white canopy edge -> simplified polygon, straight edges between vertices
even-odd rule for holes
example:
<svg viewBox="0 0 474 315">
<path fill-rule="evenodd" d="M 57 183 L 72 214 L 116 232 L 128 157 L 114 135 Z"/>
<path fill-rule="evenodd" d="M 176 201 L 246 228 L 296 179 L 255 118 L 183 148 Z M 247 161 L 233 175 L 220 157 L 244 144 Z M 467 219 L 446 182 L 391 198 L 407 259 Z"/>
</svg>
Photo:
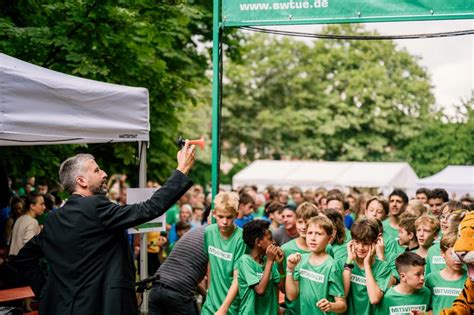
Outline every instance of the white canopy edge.
<svg viewBox="0 0 474 315">
<path fill-rule="evenodd" d="M 458 166 L 450 165 L 445 168 L 439 172 L 429 177 L 418 180 L 417 185 L 418 188 L 429 188 L 427 189 L 443 188 L 447 190 L 450 194 L 456 193 L 460 197 L 461 195 L 468 194 L 474 197 L 474 166 L 470 165 Z"/>
<path fill-rule="evenodd" d="M 149 105 L 148 90 L 144 88 L 131 87 L 112 84 L 76 77 L 40 67 L 0 53 L 0 146 L 33 145 L 77 143 L 92 143 L 149 141 Z"/>
<path fill-rule="evenodd" d="M 418 178 L 416 174 L 408 163 L 400 162 L 339 162 L 317 161 L 288 161 L 256 160 L 233 177 L 233 187 L 235 188 L 247 185 L 257 185 L 260 189 L 270 185 L 284 188 L 288 188 L 294 186 L 298 186 L 302 188 L 315 188 L 319 187 L 330 188 L 359 187 L 360 188 L 378 188 L 385 192 L 395 188 L 401 188 L 411 192 L 415 188 Z"/>
</svg>

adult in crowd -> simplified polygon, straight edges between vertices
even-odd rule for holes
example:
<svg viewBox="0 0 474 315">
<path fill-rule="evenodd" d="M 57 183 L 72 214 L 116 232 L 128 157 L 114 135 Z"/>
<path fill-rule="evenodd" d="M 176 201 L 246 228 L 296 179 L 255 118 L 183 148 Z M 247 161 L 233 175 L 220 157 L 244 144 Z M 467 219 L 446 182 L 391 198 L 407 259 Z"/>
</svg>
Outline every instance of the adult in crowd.
<svg viewBox="0 0 474 315">
<path fill-rule="evenodd" d="M 134 288 L 135 270 L 126 233 L 126 229 L 146 222 L 163 214 L 192 186 L 192 182 L 186 175 L 194 163 L 195 148 L 187 142 L 177 156 L 178 167 L 162 188 L 156 191 L 148 201 L 131 205 L 120 206 L 111 202 L 105 195 L 107 175 L 97 164 L 91 154 L 79 154 L 64 161 L 59 169 L 59 178 L 65 189 L 71 196 L 64 206 L 49 216 L 41 233 L 26 244 L 17 257 L 16 266 L 29 280 L 36 295 L 40 300 L 40 314 L 139 314 Z M 38 260 L 44 257 L 48 260 L 49 272 L 46 280 L 38 268 Z"/>
<path fill-rule="evenodd" d="M 176 244 L 168 257 L 160 267 L 156 273 L 158 280 L 154 282 L 149 297 L 149 315 L 186 315 L 199 314 L 195 297 L 195 293 L 198 288 L 201 293 L 205 292 L 204 288 L 199 286 L 207 271 L 208 258 L 204 251 L 204 232 L 205 226 L 199 226 L 185 234 Z"/>
<path fill-rule="evenodd" d="M 299 235 L 296 226 L 296 207 L 291 204 L 287 204 L 284 208 L 281 216 L 283 225 L 276 230 L 272 231 L 274 241 L 280 246 L 298 237 Z"/>
<path fill-rule="evenodd" d="M 43 195 L 34 193 L 31 193 L 27 199 L 27 212 L 20 216 L 16 221 L 13 227 L 11 238 L 11 241 L 9 253 L 10 256 L 16 256 L 20 250 L 28 241 L 36 235 L 40 233 L 40 227 L 38 222 L 36 218 L 43 214 L 44 210 L 46 209 Z"/>
<path fill-rule="evenodd" d="M 399 189 L 395 189 L 389 196 L 389 217 L 383 223 L 383 236 L 385 240 L 398 238 L 399 221 L 401 214 L 405 213 L 406 206 L 408 202 L 408 197 L 405 192 Z"/>
</svg>

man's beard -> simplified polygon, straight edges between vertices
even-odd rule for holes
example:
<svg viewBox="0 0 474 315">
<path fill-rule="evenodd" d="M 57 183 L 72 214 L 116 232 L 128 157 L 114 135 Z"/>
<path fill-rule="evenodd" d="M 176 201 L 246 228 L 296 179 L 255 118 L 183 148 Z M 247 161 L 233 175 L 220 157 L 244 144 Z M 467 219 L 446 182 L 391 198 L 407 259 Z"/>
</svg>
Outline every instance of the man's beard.
<svg viewBox="0 0 474 315">
<path fill-rule="evenodd" d="M 101 184 L 101 185 L 97 187 L 93 186 L 90 187 L 90 190 L 93 195 L 106 195 L 107 193 L 107 189 L 105 185 L 103 184 Z"/>
</svg>

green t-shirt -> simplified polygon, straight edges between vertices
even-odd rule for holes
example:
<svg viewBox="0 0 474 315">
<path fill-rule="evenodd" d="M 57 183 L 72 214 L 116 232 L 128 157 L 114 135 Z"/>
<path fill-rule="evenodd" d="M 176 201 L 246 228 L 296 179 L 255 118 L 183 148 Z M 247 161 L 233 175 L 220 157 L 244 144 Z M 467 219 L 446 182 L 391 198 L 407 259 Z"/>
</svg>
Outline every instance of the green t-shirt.
<svg viewBox="0 0 474 315">
<path fill-rule="evenodd" d="M 364 268 L 360 268 L 355 262 L 354 267 L 352 271 L 351 278 L 350 288 L 347 299 L 347 310 L 346 315 L 366 315 L 375 314 L 376 306 L 371 304 L 368 296 L 366 282 L 366 274 Z M 379 288 L 384 292 L 388 289 L 392 272 L 388 263 L 376 259 L 371 269 L 376 282 Z"/>
<path fill-rule="evenodd" d="M 344 242 L 341 244 L 333 243 L 332 246 L 332 252 L 333 254 L 332 256 L 340 265 L 342 269 L 342 265 L 343 266 L 347 259 L 347 243 L 351 241 L 352 239 L 351 235 L 349 230 L 345 229 L 345 235 Z"/>
<path fill-rule="evenodd" d="M 384 237 L 385 247 L 385 260 L 390 266 L 393 274 L 397 279 L 399 278 L 398 273 L 396 269 L 395 262 L 396 258 L 402 253 L 406 251 L 407 247 L 399 244 L 399 240 L 398 237 L 394 239 L 385 239 Z"/>
<path fill-rule="evenodd" d="M 383 236 L 384 240 L 391 240 L 397 238 L 398 240 L 398 229 L 394 228 L 390 225 L 390 219 L 388 218 L 384 220 L 382 224 L 383 226 Z"/>
<path fill-rule="evenodd" d="M 429 311 L 431 308 L 431 294 L 430 290 L 425 287 L 423 287 L 419 290 L 413 294 L 401 294 L 394 289 L 397 287 L 392 287 L 387 290 L 382 300 L 377 307 L 376 315 L 410 315 L 411 310 L 417 310 L 425 312 Z"/>
<path fill-rule="evenodd" d="M 284 253 L 284 257 L 283 264 L 284 270 L 286 270 L 287 259 L 289 255 L 290 255 L 294 253 L 306 254 L 310 252 L 305 250 L 304 250 L 297 246 L 296 239 L 294 239 L 290 241 L 281 246 L 281 250 L 282 249 Z M 285 315 L 297 315 L 301 314 L 299 304 L 299 296 L 293 301 L 288 300 L 285 295 L 285 300 L 286 310 Z"/>
<path fill-rule="evenodd" d="M 277 269 L 277 265 L 275 262 L 272 266 L 270 280 L 263 295 L 257 295 L 253 287 L 259 283 L 263 276 L 264 266 L 256 262 L 251 256 L 244 254 L 237 263 L 240 305 L 239 310 L 239 314 L 260 315 L 273 315 L 278 313 L 278 303 L 277 290 L 275 284 L 280 283 L 280 275 Z"/>
<path fill-rule="evenodd" d="M 433 310 L 433 314 L 440 314 L 441 310 L 445 308 L 451 307 L 452 303 L 459 295 L 463 289 L 467 276 L 467 272 L 464 272 L 463 276 L 458 280 L 451 281 L 443 279 L 439 271 L 429 273 L 426 279 L 426 287 L 431 291 L 432 297 L 431 305 Z"/>
<path fill-rule="evenodd" d="M 435 243 L 429 248 L 428 253 L 426 259 L 425 274 L 427 277 L 430 273 L 434 273 L 438 272 L 446 267 L 446 264 L 444 259 L 441 255 L 440 250 L 440 245 L 437 241 L 437 243 Z"/>
<path fill-rule="evenodd" d="M 309 261 L 311 254 L 303 254 L 300 263 L 296 266 L 294 274 L 294 279 L 299 282 L 299 288 L 300 306 L 301 314 L 323 315 L 327 314 L 322 311 L 316 305 L 317 302 L 325 298 L 334 303 L 334 297 L 344 297 L 344 292 L 342 276 L 342 271 L 339 264 L 330 256 L 320 265 L 312 265 Z"/>
<path fill-rule="evenodd" d="M 266 207 L 262 206 L 257 209 L 257 210 L 258 211 L 253 213 L 254 218 L 262 218 L 265 214 L 265 208 Z"/>
<path fill-rule="evenodd" d="M 206 227 L 204 235 L 204 248 L 205 252 L 209 258 L 210 270 L 210 283 L 205 303 L 202 308 L 202 314 L 214 314 L 222 304 L 232 283 L 233 277 L 233 272 L 236 268 L 236 263 L 241 256 L 245 253 L 246 246 L 242 238 L 242 229 L 236 227 L 233 233 L 228 239 L 224 239 L 220 233 L 217 224 L 213 224 Z M 236 296 L 227 314 L 238 314 L 239 300 L 238 296 Z"/>
<path fill-rule="evenodd" d="M 176 204 L 175 204 L 167 211 L 166 212 L 166 223 L 170 225 L 177 223 L 179 214 L 179 206 Z"/>
</svg>

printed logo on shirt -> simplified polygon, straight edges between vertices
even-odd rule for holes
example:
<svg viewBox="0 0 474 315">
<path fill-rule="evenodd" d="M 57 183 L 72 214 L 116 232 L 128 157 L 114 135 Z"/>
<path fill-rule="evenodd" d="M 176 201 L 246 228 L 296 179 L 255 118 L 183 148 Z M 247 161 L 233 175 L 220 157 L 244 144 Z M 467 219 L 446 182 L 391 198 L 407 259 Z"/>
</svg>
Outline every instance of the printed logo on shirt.
<svg viewBox="0 0 474 315">
<path fill-rule="evenodd" d="M 435 296 L 454 296 L 456 297 L 461 293 L 462 289 L 460 288 L 456 288 L 438 287 L 434 287 L 433 290 Z"/>
<path fill-rule="evenodd" d="M 361 276 L 355 275 L 351 275 L 351 282 L 365 286 L 366 286 L 366 278 Z"/>
<path fill-rule="evenodd" d="M 321 274 L 316 273 L 305 269 L 300 269 L 300 275 L 301 277 L 309 279 L 309 280 L 321 283 L 324 283 L 325 276 Z"/>
<path fill-rule="evenodd" d="M 443 257 L 441 256 L 433 256 L 432 259 L 432 263 L 435 264 L 445 264 L 445 261 Z"/>
<path fill-rule="evenodd" d="M 208 253 L 218 258 L 228 261 L 232 261 L 233 254 L 231 253 L 225 252 L 219 249 L 212 246 L 208 246 Z"/>
<path fill-rule="evenodd" d="M 406 305 L 389 307 L 390 313 L 390 315 L 398 315 L 411 314 L 409 313 L 413 310 L 423 311 L 426 311 L 426 305 L 424 304 L 422 305 Z"/>
</svg>

